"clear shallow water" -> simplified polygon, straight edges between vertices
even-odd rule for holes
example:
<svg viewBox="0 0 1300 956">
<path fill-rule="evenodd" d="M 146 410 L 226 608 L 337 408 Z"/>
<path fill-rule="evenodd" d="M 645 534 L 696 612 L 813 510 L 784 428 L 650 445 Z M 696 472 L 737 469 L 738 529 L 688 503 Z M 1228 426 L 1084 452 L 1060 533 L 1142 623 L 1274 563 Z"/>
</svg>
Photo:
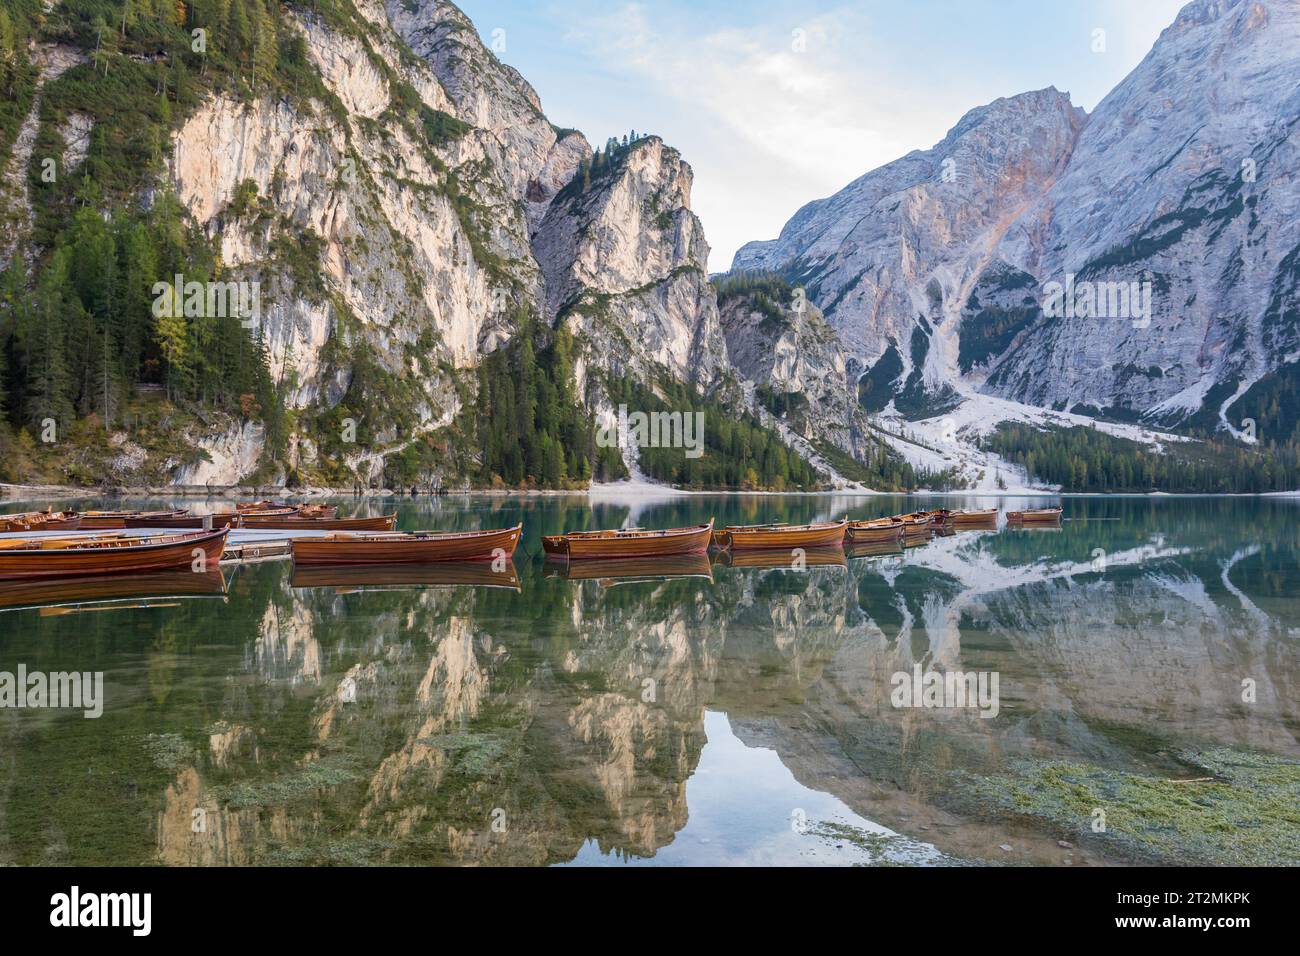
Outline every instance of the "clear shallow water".
<svg viewBox="0 0 1300 956">
<path fill-rule="evenodd" d="M 541 561 L 539 535 L 587 527 L 651 526 L 871 515 L 936 506 L 939 499 L 772 497 L 613 501 L 549 498 L 394 501 L 402 528 L 479 529 L 524 521 L 526 536 L 506 588 L 439 577 L 295 576 L 288 561 L 227 567 L 218 582 L 130 581 L 111 594 L 63 586 L 0 593 L 0 671 L 103 671 L 107 690 L 103 717 L 91 721 L 72 711 L 0 709 L 0 863 L 35 864 L 728 864 L 1232 862 L 1278 862 L 1297 846 L 1292 768 L 1300 759 L 1300 563 L 1296 502 L 1245 498 L 1065 498 L 1061 529 L 958 533 L 898 552 L 803 569 L 693 565 L 572 581 Z M 999 675 L 998 716 L 967 708 L 898 708 L 891 703 L 892 675 L 921 667 Z M 1249 846 L 1214 836 L 1224 818 L 1230 832 L 1250 821 Z M 377 513 L 384 505 L 343 500 L 340 512 Z M 1103 833 L 1091 828 L 1096 803 L 1111 821 Z M 1242 701 L 1242 680 L 1253 681 L 1254 701 Z"/>
</svg>

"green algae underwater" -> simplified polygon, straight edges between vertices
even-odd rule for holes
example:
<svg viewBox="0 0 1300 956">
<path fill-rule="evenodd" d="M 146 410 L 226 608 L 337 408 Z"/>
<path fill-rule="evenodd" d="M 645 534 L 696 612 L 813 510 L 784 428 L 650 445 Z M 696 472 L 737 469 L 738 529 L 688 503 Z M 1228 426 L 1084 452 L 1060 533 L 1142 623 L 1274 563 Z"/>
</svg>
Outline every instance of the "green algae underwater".
<svg viewBox="0 0 1300 956">
<path fill-rule="evenodd" d="M 1300 862 L 1300 527 L 1296 501 L 1252 498 L 1066 498 L 1060 529 L 961 532 L 909 548 L 818 563 L 741 567 L 718 562 L 586 575 L 541 560 L 539 535 L 584 528 L 861 517 L 936 506 L 934 498 L 694 497 L 600 502 L 561 497 L 338 502 L 342 513 L 397 508 L 400 528 L 477 529 L 524 522 L 526 538 L 507 581 L 344 573 L 325 581 L 277 561 L 226 567 L 216 588 L 95 598 L 56 585 L 40 598 L 0 591 L 0 670 L 103 672 L 106 704 L 98 720 L 70 710 L 0 708 L 0 865 L 652 865 L 697 864 L 921 865 L 1292 864 Z M 915 667 L 999 674 L 1000 705 L 994 718 L 967 707 L 895 707 L 891 679 Z"/>
</svg>

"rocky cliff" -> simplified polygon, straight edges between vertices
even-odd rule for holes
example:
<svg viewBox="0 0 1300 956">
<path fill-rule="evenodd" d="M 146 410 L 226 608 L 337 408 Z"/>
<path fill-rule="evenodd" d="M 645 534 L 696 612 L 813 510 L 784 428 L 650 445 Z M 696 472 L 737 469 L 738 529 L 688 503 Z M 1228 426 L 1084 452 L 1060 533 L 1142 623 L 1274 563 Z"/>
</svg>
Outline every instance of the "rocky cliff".
<svg viewBox="0 0 1300 956">
<path fill-rule="evenodd" d="M 219 240 L 224 261 L 241 274 L 260 276 L 272 290 L 264 320 L 274 371 L 292 407 L 318 414 L 342 403 L 351 413 L 367 404 L 358 389 L 356 352 L 362 351 L 398 382 L 412 416 L 401 418 L 372 407 L 374 443 L 346 457 L 363 480 L 379 480 L 388 456 L 449 425 L 473 398 L 474 367 L 517 334 L 522 317 L 529 316 L 543 329 L 565 327 L 575 336 L 577 392 L 593 417 L 609 409 L 600 384 L 604 372 L 652 384 L 666 377 L 712 391 L 730 369 L 713 291 L 707 279 L 708 245 L 690 203 L 692 171 L 677 152 L 654 135 L 614 144 L 595 175 L 592 149 L 581 133 L 552 126 L 534 89 L 481 43 L 472 23 L 451 3 L 365 0 L 350 21 L 292 12 L 326 95 L 300 103 L 210 98 L 176 136 L 170 172 L 182 200 L 198 222 Z M 231 483 L 245 476 L 249 448 L 229 456 L 230 435 L 204 445 L 217 463 L 188 468 L 178 478 Z M 317 438 L 308 428 L 294 436 L 289 466 L 306 470 L 318 462 Z M 237 195 L 251 188 L 257 198 L 252 211 L 235 207 Z M 308 260 L 295 265 L 276 252 L 291 247 Z"/>
<path fill-rule="evenodd" d="M 1278 0 L 1198 0 L 1187 5 L 1138 67 L 1089 116 L 1052 88 L 1001 100 L 967 113 L 940 144 L 868 173 L 828 199 L 807 204 L 773 240 L 748 244 L 737 253 L 734 270 L 776 272 L 801 285 L 838 333 L 855 377 L 862 374 L 872 409 L 924 420 L 973 403 L 984 417 L 1024 418 L 1036 407 L 1169 425 L 1219 426 L 1237 435 L 1241 412 L 1229 413 L 1233 401 L 1291 376 L 1297 354 L 1296 118 L 1300 101 L 1294 80 L 1300 61 L 1300 8 Z M 1053 282 L 1070 290 L 1052 303 Z"/>
</svg>

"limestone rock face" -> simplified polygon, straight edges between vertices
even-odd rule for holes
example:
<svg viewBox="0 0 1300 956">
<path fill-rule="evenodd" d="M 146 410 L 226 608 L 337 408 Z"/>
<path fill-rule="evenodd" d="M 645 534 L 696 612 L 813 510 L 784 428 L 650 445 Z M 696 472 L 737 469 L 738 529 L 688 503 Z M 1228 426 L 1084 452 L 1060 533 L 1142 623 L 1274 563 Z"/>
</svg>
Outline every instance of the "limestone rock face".
<svg viewBox="0 0 1300 956">
<path fill-rule="evenodd" d="M 1300 341 L 1296 324 L 1300 147 L 1294 118 L 1300 113 L 1300 7 L 1275 0 L 1199 0 L 1186 6 L 1141 64 L 1097 106 L 1063 175 L 1006 234 L 996 253 L 998 258 L 1047 282 L 1072 274 L 1091 283 L 1150 283 L 1152 303 L 1150 325 L 1109 316 L 1038 322 L 989 379 L 990 391 L 1043 405 L 1120 406 L 1175 422 L 1204 408 L 1212 416 L 1255 381 L 1294 357 Z"/>
<path fill-rule="evenodd" d="M 917 151 L 859 178 L 834 196 L 805 205 L 787 224 L 776 241 L 749 243 L 736 253 L 734 270 L 782 272 L 806 288 L 809 298 L 822 309 L 858 368 L 870 365 L 893 343 L 901 343 L 906 371 L 912 370 L 911 337 L 920 317 L 931 328 L 955 320 L 959 305 L 1007 227 L 1030 201 L 1042 193 L 1063 169 L 1085 120 L 1082 110 L 1071 105 L 1067 94 L 1048 89 L 1000 100 L 969 112 L 933 150 Z M 936 349 L 925 370 L 928 381 L 938 382 L 949 356 Z"/>
<path fill-rule="evenodd" d="M 1196 0 L 1186 6 L 1138 67 L 1087 116 L 1054 89 L 1022 94 L 971 111 L 931 150 L 914 152 L 801 209 L 774 240 L 747 244 L 736 255 L 734 269 L 778 272 L 804 287 L 838 333 L 855 374 L 888 357 L 876 375 L 911 418 L 923 418 L 982 393 L 1026 406 L 1141 416 L 1154 423 L 1215 422 L 1232 429 L 1230 406 L 1255 384 L 1290 369 L 1300 353 L 1300 232 L 1296 116 L 1300 111 L 1300 8 L 1285 0 Z M 1051 311 L 1053 283 L 1094 299 L 1095 307 Z"/>
<path fill-rule="evenodd" d="M 706 275 L 708 248 L 699 220 L 689 208 L 692 171 L 678 153 L 653 135 L 629 146 L 584 190 L 582 180 L 574 180 L 555 197 L 533 236 L 533 247 L 544 276 L 546 313 L 565 323 L 592 344 L 588 354 L 593 364 L 622 372 L 637 371 L 644 377 L 659 367 L 679 380 L 711 385 L 726 368 L 726 353 L 718 320 L 715 296 Z"/>
<path fill-rule="evenodd" d="M 409 385 L 416 433 L 378 425 L 385 450 L 360 452 L 351 465 L 372 477 L 382 472 L 384 456 L 453 419 L 480 359 L 513 338 L 521 314 L 531 313 L 546 326 L 568 320 L 583 336 L 582 369 L 632 367 L 646 381 L 663 375 L 710 384 L 727 362 L 713 292 L 706 278 L 708 247 L 698 220 L 689 210 L 691 168 L 657 137 L 639 141 L 616 170 L 585 193 L 566 189 L 593 156 L 582 133 L 552 126 L 528 83 L 484 46 L 471 22 L 453 4 L 428 0 L 362 0 L 354 5 L 371 27 L 352 34 L 305 13 L 290 14 L 332 102 L 278 98 L 245 103 L 218 97 L 203 103 L 176 135 L 168 173 L 179 198 L 201 227 L 217 240 L 229 277 L 261 283 L 259 327 L 269 347 L 272 371 L 294 409 L 328 410 L 346 399 L 362 358 Z M 226 472 L 245 456 L 222 456 L 226 464 L 185 469 L 186 479 Z M 291 455 L 314 444 L 312 434 L 290 436 Z"/>
</svg>

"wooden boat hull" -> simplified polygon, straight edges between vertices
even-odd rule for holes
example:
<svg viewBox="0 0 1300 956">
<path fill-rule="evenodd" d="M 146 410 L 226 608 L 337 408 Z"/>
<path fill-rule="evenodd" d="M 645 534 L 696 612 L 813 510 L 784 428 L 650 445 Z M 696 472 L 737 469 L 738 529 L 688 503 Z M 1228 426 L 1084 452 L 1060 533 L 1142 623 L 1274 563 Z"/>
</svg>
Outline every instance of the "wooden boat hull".
<svg viewBox="0 0 1300 956">
<path fill-rule="evenodd" d="M 929 537 L 933 530 L 931 519 L 927 513 L 912 514 L 900 517 L 903 523 L 903 538 L 910 540 Z"/>
<path fill-rule="evenodd" d="M 195 532 L 150 537 L 142 543 L 132 543 L 130 539 L 120 539 L 120 544 L 92 546 L 93 538 L 74 539 L 81 547 L 51 548 L 49 539 L 30 539 L 43 546 L 27 548 L 0 548 L 0 579 L 11 579 L 136 573 L 154 571 L 191 569 L 200 557 L 205 570 L 218 566 L 223 552 L 227 530 Z"/>
<path fill-rule="evenodd" d="M 847 526 L 845 538 L 845 547 L 857 544 L 877 542 L 894 542 L 904 534 L 904 523 L 890 518 L 885 521 L 852 522 Z"/>
<path fill-rule="evenodd" d="M 75 530 L 80 527 L 82 516 L 75 512 L 29 512 L 16 514 L 0 515 L 0 532 Z"/>
<path fill-rule="evenodd" d="M 742 528 L 724 528 L 724 547 L 731 550 L 784 550 L 835 547 L 841 547 L 846 533 L 847 521 L 841 520 L 837 522 L 799 526 L 788 526 L 746 529 Z"/>
<path fill-rule="evenodd" d="M 390 531 L 395 527 L 396 513 L 373 517 L 331 518 L 304 518 L 293 514 L 281 516 L 267 516 L 252 514 L 245 512 L 234 526 L 255 530 L 309 530 L 332 531 Z"/>
<path fill-rule="evenodd" d="M 952 512 L 950 524 L 958 528 L 976 526 L 996 525 L 998 509 L 986 509 Z"/>
<path fill-rule="evenodd" d="M 683 578 L 706 578 L 712 581 L 712 567 L 706 552 L 642 557 L 616 558 L 598 558 L 572 561 L 548 560 L 544 573 L 549 577 L 562 577 L 568 580 L 597 580 L 606 587 L 629 583 L 650 583 Z"/>
<path fill-rule="evenodd" d="M 1020 524 L 1031 523 L 1055 523 L 1061 521 L 1062 509 L 1058 508 L 1051 508 L 1047 509 L 1036 509 L 1020 511 L 1007 511 L 1007 522 Z"/>
<path fill-rule="evenodd" d="M 127 511 L 83 513 L 78 530 L 118 530 L 126 528 L 128 520 L 151 518 L 161 518 L 168 517 L 177 518 L 188 515 L 188 511 L 181 509 L 151 512 Z"/>
<path fill-rule="evenodd" d="M 294 565 L 289 586 L 296 588 L 331 587 L 341 591 L 394 590 L 430 587 L 496 587 L 517 591 L 522 590 L 514 561 L 508 561 L 503 569 L 497 571 L 492 562 L 472 561 L 416 564 L 327 565 Z"/>
<path fill-rule="evenodd" d="M 515 552 L 521 533 L 521 525 L 506 529 L 459 533 L 412 532 L 381 536 L 353 535 L 342 534 L 319 538 L 294 539 L 291 544 L 295 565 L 328 565 L 425 564 L 437 562 L 490 561 L 504 554 L 508 557 Z"/>
<path fill-rule="evenodd" d="M 543 548 L 551 555 L 566 557 L 571 560 L 581 560 L 611 558 L 644 558 L 688 554 L 707 553 L 713 525 L 711 520 L 707 525 L 652 531 L 614 531 L 572 533 L 543 540 Z"/>
<path fill-rule="evenodd" d="M 203 529 L 205 520 L 211 518 L 213 529 L 232 527 L 238 527 L 245 513 L 237 512 L 224 512 L 205 515 L 196 515 L 184 512 L 174 515 L 145 515 L 134 518 L 126 518 L 125 527 L 134 529 L 157 528 Z M 285 516 L 291 516 L 297 513 L 292 510 L 281 512 Z"/>
<path fill-rule="evenodd" d="M 268 500 L 253 502 L 236 502 L 236 511 L 245 514 L 255 514 L 296 512 L 306 517 L 333 518 L 337 516 L 337 510 L 334 505 L 322 504 L 311 504 L 295 505 L 288 502 L 276 502 Z"/>
</svg>

